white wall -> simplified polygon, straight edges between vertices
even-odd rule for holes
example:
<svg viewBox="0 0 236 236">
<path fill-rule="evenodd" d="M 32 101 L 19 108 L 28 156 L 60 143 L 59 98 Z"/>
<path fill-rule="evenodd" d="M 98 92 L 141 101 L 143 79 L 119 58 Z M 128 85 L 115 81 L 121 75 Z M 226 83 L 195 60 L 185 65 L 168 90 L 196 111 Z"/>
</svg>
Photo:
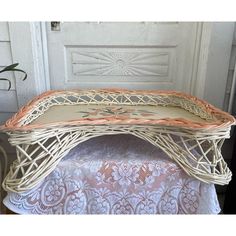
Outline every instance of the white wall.
<svg viewBox="0 0 236 236">
<path fill-rule="evenodd" d="M 222 22 L 217 22 L 213 24 L 213 28 L 211 34 L 210 47 L 209 47 L 207 67 L 206 76 L 206 81 L 204 89 L 204 99 L 210 103 L 221 109 L 223 109 L 227 80 L 228 71 L 230 62 L 230 57 L 232 45 L 234 30 L 234 23 Z"/>
<path fill-rule="evenodd" d="M 14 114 L 18 109 L 17 99 L 16 96 L 15 81 L 14 74 L 11 72 L 8 72 L 0 74 L 0 78 L 4 77 L 10 79 L 11 81 L 12 86 L 10 91 L 7 91 L 8 85 L 8 83 L 4 81 L 0 81 L 0 124 L 2 124 L 6 119 Z M 1 69 L 6 66 L 13 63 L 12 56 L 10 40 L 9 33 L 9 26 L 7 22 L 0 22 L 0 69 Z"/>
</svg>

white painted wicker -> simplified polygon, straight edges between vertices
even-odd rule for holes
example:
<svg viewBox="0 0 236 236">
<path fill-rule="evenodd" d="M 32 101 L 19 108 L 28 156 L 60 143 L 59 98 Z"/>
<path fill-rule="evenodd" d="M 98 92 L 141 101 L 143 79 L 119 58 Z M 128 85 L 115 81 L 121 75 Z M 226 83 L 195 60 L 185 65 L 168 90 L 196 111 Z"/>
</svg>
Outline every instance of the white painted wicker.
<svg viewBox="0 0 236 236">
<path fill-rule="evenodd" d="M 195 97 L 181 93 L 172 91 L 138 91 L 105 89 L 102 90 L 49 91 L 35 98 L 24 107 L 1 128 L 5 132 L 9 135 L 9 142 L 16 147 L 17 155 L 17 159 L 12 165 L 8 174 L 3 183 L 4 189 L 8 191 L 21 192 L 32 188 L 35 186 L 55 168 L 58 163 L 70 150 L 80 143 L 96 136 L 126 133 L 134 135 L 151 143 L 164 151 L 168 156 L 179 164 L 187 174 L 207 183 L 213 183 L 223 185 L 228 183 L 231 179 L 231 173 L 221 154 L 221 148 L 225 138 L 229 138 L 231 125 L 235 124 L 235 119 L 230 115 Z M 202 121 L 176 116 L 170 117 L 150 118 L 147 113 L 140 117 L 138 113 L 133 116 L 124 115 L 124 112 L 119 114 L 115 114 L 110 111 L 108 115 L 96 116 L 88 116 L 80 118 L 60 120 L 60 115 L 52 117 L 52 121 L 45 122 L 39 120 L 53 107 L 60 106 L 85 106 L 98 105 L 109 106 L 107 107 L 118 106 L 120 109 L 125 106 L 138 108 L 140 106 L 148 106 L 157 111 L 161 107 L 173 109 L 173 107 L 184 110 Z"/>
</svg>

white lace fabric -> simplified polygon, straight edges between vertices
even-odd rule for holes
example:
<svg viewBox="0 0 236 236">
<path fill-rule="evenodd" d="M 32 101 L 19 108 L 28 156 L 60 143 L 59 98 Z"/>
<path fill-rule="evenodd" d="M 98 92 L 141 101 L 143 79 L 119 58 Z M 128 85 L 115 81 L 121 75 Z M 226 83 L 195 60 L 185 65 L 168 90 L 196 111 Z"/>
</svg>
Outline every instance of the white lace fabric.
<svg viewBox="0 0 236 236">
<path fill-rule="evenodd" d="M 190 177 L 174 162 L 159 149 L 147 142 L 130 135 L 115 135 L 111 136 L 103 136 L 92 139 L 79 145 L 67 154 L 52 173 L 47 176 L 38 186 L 33 189 L 20 194 L 9 192 L 4 200 L 4 204 L 11 210 L 20 214 L 218 214 L 220 210 L 214 185 L 205 183 Z"/>
</svg>

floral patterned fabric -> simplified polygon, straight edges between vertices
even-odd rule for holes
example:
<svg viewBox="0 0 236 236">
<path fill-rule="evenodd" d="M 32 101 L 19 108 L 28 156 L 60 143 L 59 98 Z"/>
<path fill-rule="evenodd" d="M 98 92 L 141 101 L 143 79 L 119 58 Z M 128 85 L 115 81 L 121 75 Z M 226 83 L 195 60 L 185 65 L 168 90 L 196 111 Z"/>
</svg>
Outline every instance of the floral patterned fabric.
<svg viewBox="0 0 236 236">
<path fill-rule="evenodd" d="M 13 211 L 22 214 L 218 214 L 220 210 L 214 185 L 212 184 L 206 184 L 188 176 L 184 173 L 182 169 L 168 157 L 159 149 L 147 142 L 130 135 L 114 135 L 112 136 L 104 136 L 92 139 L 79 145 L 75 148 L 58 164 L 57 168 L 42 181 L 38 186 L 31 190 L 20 194 L 13 193 L 9 193 L 4 200 L 4 204 Z"/>
</svg>

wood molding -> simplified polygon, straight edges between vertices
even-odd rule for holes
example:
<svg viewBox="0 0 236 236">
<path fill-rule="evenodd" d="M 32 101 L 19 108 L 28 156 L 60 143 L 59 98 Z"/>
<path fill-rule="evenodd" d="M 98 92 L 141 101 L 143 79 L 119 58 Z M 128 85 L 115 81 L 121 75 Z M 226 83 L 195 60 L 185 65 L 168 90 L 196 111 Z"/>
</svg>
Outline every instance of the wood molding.
<svg viewBox="0 0 236 236">
<path fill-rule="evenodd" d="M 209 51 L 210 41 L 212 29 L 212 23 L 199 23 L 197 31 L 194 60 L 193 70 L 191 84 L 191 91 L 192 95 L 196 96 L 202 99 L 204 98 L 204 94 L 206 78 L 207 64 Z"/>
<path fill-rule="evenodd" d="M 34 62 L 35 75 L 35 79 L 37 82 L 38 93 L 40 94 L 50 89 L 50 81 L 49 77 L 48 60 L 47 62 L 48 57 L 47 52 L 46 38 L 46 32 L 44 28 L 42 28 L 44 24 L 40 22 L 30 22 L 31 35 L 32 39 L 32 50 Z"/>
<path fill-rule="evenodd" d="M 41 35 L 42 43 L 41 45 L 42 49 L 44 64 L 44 76 L 46 88 L 46 90 L 50 90 L 51 89 L 50 78 L 49 68 L 48 55 L 47 37 L 46 24 L 46 22 L 40 22 L 41 28 L 41 32 L 40 30 Z"/>
<path fill-rule="evenodd" d="M 230 92 L 229 103 L 227 109 L 228 112 L 231 113 L 232 113 L 232 111 L 234 103 L 235 94 L 236 86 L 236 62 L 235 65 L 234 70 L 232 83 Z"/>
</svg>

